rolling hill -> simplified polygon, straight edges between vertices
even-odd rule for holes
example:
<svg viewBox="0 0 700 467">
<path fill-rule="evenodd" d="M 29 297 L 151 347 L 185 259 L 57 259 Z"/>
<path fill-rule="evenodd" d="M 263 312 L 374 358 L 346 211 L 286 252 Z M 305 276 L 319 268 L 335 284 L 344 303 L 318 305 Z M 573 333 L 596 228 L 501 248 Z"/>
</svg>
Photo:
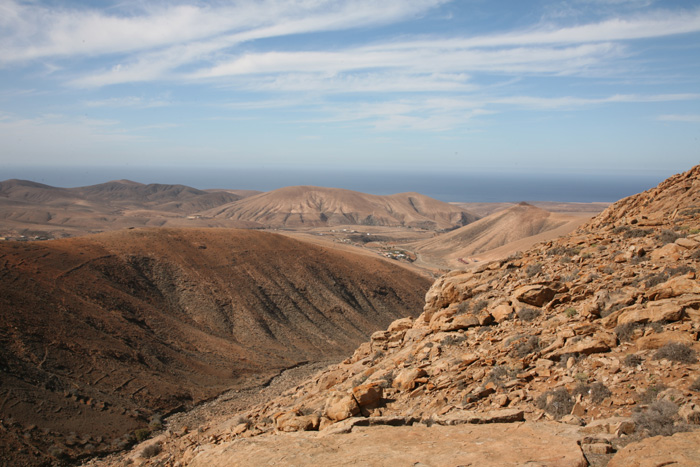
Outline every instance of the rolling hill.
<svg viewBox="0 0 700 467">
<path fill-rule="evenodd" d="M 509 253 L 524 249 L 537 242 L 569 233 L 585 221 L 586 217 L 555 214 L 523 202 L 505 209 L 497 211 L 466 226 L 411 245 L 422 263 L 458 268 L 470 263 L 476 258 L 480 261 L 494 257 L 506 257 Z"/>
<path fill-rule="evenodd" d="M 0 458 L 20 464 L 41 464 L 53 446 L 61 446 L 58 457 L 100 453 L 123 447 L 130 435 L 161 415 L 186 408 L 228 389 L 257 386 L 284 369 L 304 362 L 344 357 L 371 333 L 399 317 L 418 314 L 430 281 L 381 259 L 328 249 L 275 234 L 249 230 L 209 229 L 139 229 L 42 242 L 0 242 L 0 419 Z"/>
<path fill-rule="evenodd" d="M 209 217 L 240 220 L 254 222 L 270 227 L 286 227 L 290 228 L 344 225 L 402 226 L 434 230 L 455 228 L 472 222 L 478 218 L 460 208 L 417 193 L 403 193 L 383 196 L 367 194 L 344 189 L 302 186 L 294 186 L 267 192 L 206 211 L 202 214 Z"/>
</svg>

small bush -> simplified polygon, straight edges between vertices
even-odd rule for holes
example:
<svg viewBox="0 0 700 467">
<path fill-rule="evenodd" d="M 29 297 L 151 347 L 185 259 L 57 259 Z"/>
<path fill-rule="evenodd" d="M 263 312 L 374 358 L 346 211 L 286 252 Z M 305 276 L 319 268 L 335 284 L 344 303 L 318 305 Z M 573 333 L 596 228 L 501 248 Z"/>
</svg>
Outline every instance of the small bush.
<svg viewBox="0 0 700 467">
<path fill-rule="evenodd" d="M 646 288 L 650 288 L 665 282 L 669 279 L 669 275 L 664 272 L 663 273 L 659 273 L 648 276 L 645 281 Z"/>
<path fill-rule="evenodd" d="M 564 314 L 568 317 L 571 318 L 577 315 L 578 313 L 576 309 L 572 307 L 570 307 L 564 310 Z"/>
<path fill-rule="evenodd" d="M 440 343 L 441 346 L 449 346 L 456 345 L 467 340 L 467 338 L 464 334 L 454 333 L 456 334 L 451 334 L 442 339 Z"/>
<path fill-rule="evenodd" d="M 529 278 L 541 272 L 542 270 L 542 264 L 538 263 L 528 265 L 525 269 L 525 272 Z"/>
<path fill-rule="evenodd" d="M 581 395 L 583 397 L 589 397 L 593 403 L 600 403 L 606 398 L 612 395 L 611 391 L 602 383 L 598 382 L 595 382 L 591 384 L 586 384 L 580 383 L 576 386 L 572 392 L 573 396 Z"/>
<path fill-rule="evenodd" d="M 687 274 L 691 272 L 696 273 L 695 269 L 689 266 L 685 265 L 683 265 L 673 268 L 668 268 L 664 271 L 669 275 L 671 276 L 682 275 Z"/>
<path fill-rule="evenodd" d="M 691 364 L 697 362 L 696 352 L 690 347 L 685 344 L 672 342 L 665 345 L 657 350 L 653 358 L 656 360 L 665 359 L 681 363 Z"/>
<path fill-rule="evenodd" d="M 630 227 L 628 226 L 616 226 L 618 227 L 613 228 L 612 232 L 616 234 L 618 234 L 626 232 L 630 230 Z"/>
<path fill-rule="evenodd" d="M 641 356 L 634 354 L 628 354 L 623 361 L 623 365 L 631 367 L 635 367 L 639 365 L 643 362 L 643 358 Z"/>
<path fill-rule="evenodd" d="M 159 454 L 162 450 L 162 446 L 158 443 L 154 443 L 147 446 L 141 451 L 141 457 L 147 459 L 155 456 Z"/>
<path fill-rule="evenodd" d="M 633 417 L 636 424 L 636 430 L 645 436 L 670 436 L 677 432 L 686 431 L 685 427 L 674 424 L 674 417 L 678 410 L 678 406 L 670 401 L 663 400 L 655 402 L 648 407 L 645 411 L 636 413 Z"/>
<path fill-rule="evenodd" d="M 547 250 L 547 255 L 552 256 L 566 256 L 564 257 L 574 256 L 580 253 L 581 248 L 577 247 L 573 247 L 557 246 L 558 247 L 553 247 Z"/>
<path fill-rule="evenodd" d="M 541 313 L 540 309 L 528 308 L 521 308 L 517 313 L 518 318 L 523 321 L 531 321 L 538 317 Z"/>
<path fill-rule="evenodd" d="M 659 393 L 666 389 L 667 389 L 665 385 L 661 384 L 653 384 L 646 389 L 643 393 L 639 395 L 639 402 L 643 404 L 649 404 L 655 402 L 657 398 Z"/>
<path fill-rule="evenodd" d="M 569 359 L 573 357 L 574 359 L 574 363 L 575 363 L 585 358 L 585 354 L 575 353 L 568 353 L 560 355 L 559 360 L 559 366 L 564 367 L 566 367 Z"/>
<path fill-rule="evenodd" d="M 514 376 L 514 371 L 510 368 L 506 366 L 496 365 L 489 374 L 486 380 L 488 382 L 492 382 L 500 386 L 513 376 Z"/>
<path fill-rule="evenodd" d="M 487 307 L 489 302 L 486 300 L 480 300 L 474 304 L 473 310 L 473 313 L 478 313 Z"/>
<path fill-rule="evenodd" d="M 540 342 L 538 336 L 530 336 L 525 340 L 514 347 L 511 351 L 511 355 L 517 358 L 523 358 L 528 355 L 538 351 L 540 348 Z"/>
<path fill-rule="evenodd" d="M 148 439 L 151 434 L 150 430 L 146 428 L 142 428 L 138 429 L 133 432 L 133 436 L 136 441 L 137 442 L 141 442 L 147 439 Z"/>
<path fill-rule="evenodd" d="M 624 236 L 627 238 L 639 238 L 647 236 L 647 235 L 652 232 L 650 230 L 640 229 L 631 229 L 626 231 Z"/>
<path fill-rule="evenodd" d="M 657 234 L 656 239 L 663 244 L 672 243 L 676 241 L 677 239 L 682 237 L 683 235 L 673 231 L 669 230 L 663 230 L 661 233 Z"/>
<path fill-rule="evenodd" d="M 564 387 L 559 387 L 559 388 L 552 390 L 546 392 L 537 398 L 535 402 L 538 407 L 556 418 L 559 418 L 570 413 L 574 405 L 573 399 Z"/>
<path fill-rule="evenodd" d="M 635 330 L 639 329 L 641 326 L 640 324 L 631 322 L 629 323 L 625 323 L 620 325 L 616 327 L 614 331 L 617 337 L 621 341 L 631 341 L 631 339 L 634 334 Z"/>
</svg>

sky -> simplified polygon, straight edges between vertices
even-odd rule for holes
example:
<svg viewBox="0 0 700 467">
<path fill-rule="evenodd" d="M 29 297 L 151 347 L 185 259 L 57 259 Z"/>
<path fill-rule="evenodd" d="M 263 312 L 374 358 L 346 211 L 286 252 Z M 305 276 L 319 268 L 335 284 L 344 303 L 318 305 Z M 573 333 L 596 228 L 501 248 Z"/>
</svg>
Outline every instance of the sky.
<svg viewBox="0 0 700 467">
<path fill-rule="evenodd" d="M 34 1 L 0 0 L 0 179 L 12 178 L 14 167 L 136 167 L 223 170 L 238 168 L 443 171 L 454 173 L 488 171 L 567 173 L 651 173 L 665 176 L 687 170 L 700 160 L 700 1 L 648 0 L 420 0 L 100 1 Z"/>
</svg>

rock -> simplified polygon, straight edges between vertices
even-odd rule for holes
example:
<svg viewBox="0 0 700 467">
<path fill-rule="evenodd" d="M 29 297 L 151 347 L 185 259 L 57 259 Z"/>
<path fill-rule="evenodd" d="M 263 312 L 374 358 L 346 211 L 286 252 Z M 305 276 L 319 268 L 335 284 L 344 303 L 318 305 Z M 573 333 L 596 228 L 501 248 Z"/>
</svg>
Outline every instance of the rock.
<svg viewBox="0 0 700 467">
<path fill-rule="evenodd" d="M 668 465 L 689 466 L 697 466 L 700 458 L 700 431 L 677 433 L 670 437 L 659 436 L 648 438 L 636 443 L 631 443 L 618 452 L 608 463 L 608 467 L 655 467 Z"/>
<path fill-rule="evenodd" d="M 694 403 L 690 402 L 685 404 L 679 409 L 678 414 L 684 421 L 690 424 L 700 425 L 700 407 Z"/>
<path fill-rule="evenodd" d="M 431 466 L 450 465 L 470 465 L 483 467 L 535 465 L 583 467 L 588 465 L 578 444 L 576 427 L 550 422 L 535 423 L 526 422 L 515 425 L 507 424 L 444 426 L 399 426 L 355 427 L 344 434 L 319 437 L 314 434 L 301 432 L 282 436 L 262 436 L 219 445 L 203 446 L 189 464 L 190 467 L 220 467 L 234 465 L 381 465 L 413 466 L 422 464 Z"/>
<path fill-rule="evenodd" d="M 536 284 L 538 285 L 529 285 L 518 288 L 513 293 L 513 298 L 521 302 L 534 306 L 540 307 L 554 298 L 556 292 L 547 286 Z"/>
<path fill-rule="evenodd" d="M 282 414 L 275 419 L 278 431 L 289 432 L 318 430 L 320 422 L 320 417 L 317 415 L 306 415 L 308 416 L 300 415 L 295 412 L 288 412 Z"/>
<path fill-rule="evenodd" d="M 681 254 L 684 249 L 678 245 L 674 243 L 669 243 L 651 252 L 649 256 L 654 262 L 658 263 L 664 260 L 673 261 L 677 261 L 681 258 Z"/>
<path fill-rule="evenodd" d="M 690 238 L 681 237 L 681 238 L 676 239 L 675 244 L 680 246 L 686 249 L 692 249 L 697 248 L 700 244 L 699 242 Z"/>
<path fill-rule="evenodd" d="M 338 392 L 334 392 L 326 399 L 325 412 L 326 417 L 334 421 L 341 421 L 356 415 L 360 413 L 360 408 L 355 398 L 351 395 Z"/>
<path fill-rule="evenodd" d="M 508 319 L 513 315 L 514 311 L 513 307 L 507 304 L 501 304 L 490 310 L 490 313 L 493 317 L 496 322 L 500 323 Z"/>
<path fill-rule="evenodd" d="M 617 325 L 629 323 L 638 323 L 661 322 L 661 321 L 672 322 L 680 320 L 683 314 L 683 306 L 671 300 L 664 300 L 656 302 L 649 302 L 646 307 L 641 306 L 635 306 L 627 309 L 617 317 Z"/>
<path fill-rule="evenodd" d="M 392 387 L 396 388 L 403 391 L 409 391 L 414 389 L 416 384 L 416 380 L 423 377 L 427 375 L 424 369 L 420 368 L 409 368 L 401 371 L 394 379 L 392 383 Z"/>
<path fill-rule="evenodd" d="M 401 331 L 405 331 L 412 328 L 413 324 L 412 318 L 408 317 L 406 318 L 399 319 L 392 322 L 387 329 L 388 333 L 393 333 Z"/>
<path fill-rule="evenodd" d="M 684 343 L 692 345 L 694 341 L 689 333 L 681 331 L 668 331 L 660 333 L 655 333 L 639 338 L 635 343 L 638 350 L 644 350 L 657 349 L 669 343 L 675 342 Z"/>
<path fill-rule="evenodd" d="M 367 383 L 353 388 L 352 391 L 354 397 L 360 407 L 366 407 L 376 405 L 382 399 L 383 389 L 379 385 L 379 383 Z"/>
<path fill-rule="evenodd" d="M 438 329 L 434 329 L 437 331 L 447 332 L 456 331 L 462 329 L 466 329 L 471 327 L 480 326 L 480 322 L 478 317 L 474 315 L 468 314 L 460 314 L 447 319 L 439 325 Z"/>
<path fill-rule="evenodd" d="M 616 341 L 614 336 L 602 334 L 586 337 L 571 344 L 567 344 L 563 347 L 556 350 L 545 356 L 546 358 L 555 357 L 557 360 L 561 355 L 578 353 L 588 355 L 598 353 L 607 352 L 614 346 Z"/>
<path fill-rule="evenodd" d="M 610 418 L 600 419 L 591 421 L 588 425 L 581 429 L 581 432 L 587 434 L 596 434 L 600 433 L 611 434 L 630 434 L 634 432 L 636 425 L 631 417 L 611 417 Z"/>
<path fill-rule="evenodd" d="M 613 452 L 613 448 L 610 444 L 604 443 L 595 443 L 591 444 L 585 444 L 581 447 L 586 454 L 594 454 L 601 455 L 608 454 Z"/>
<path fill-rule="evenodd" d="M 646 296 L 651 300 L 658 300 L 671 298 L 686 294 L 700 294 L 700 284 L 697 280 L 686 277 L 675 277 L 657 286 L 646 292 Z"/>
</svg>

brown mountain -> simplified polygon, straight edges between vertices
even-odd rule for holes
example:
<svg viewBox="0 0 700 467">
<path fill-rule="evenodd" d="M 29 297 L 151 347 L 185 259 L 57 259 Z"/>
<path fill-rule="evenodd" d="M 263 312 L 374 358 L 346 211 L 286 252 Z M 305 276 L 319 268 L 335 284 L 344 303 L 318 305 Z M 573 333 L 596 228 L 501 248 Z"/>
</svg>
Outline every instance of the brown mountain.
<svg viewBox="0 0 700 467">
<path fill-rule="evenodd" d="M 235 415 L 211 411 L 206 424 L 196 433 L 166 432 L 119 458 L 120 462 L 138 460 L 146 467 L 178 462 L 190 466 L 258 465 L 318 463 L 332 465 L 470 465 L 625 466 L 698 465 L 700 454 L 700 312 L 700 169 L 700 165 L 646 192 L 618 201 L 589 223 L 562 238 L 540 242 L 516 256 L 449 273 L 439 278 L 427 293 L 424 311 L 417 319 L 400 319 L 375 334 L 346 360 L 323 371 L 287 393 Z"/>
<path fill-rule="evenodd" d="M 199 212 L 236 201 L 253 193 L 237 192 L 230 190 L 200 190 L 182 185 L 144 184 L 122 180 L 84 187 L 72 188 L 59 188 L 23 180 L 8 180 L 0 183 L 0 233 L 9 236 L 24 236 L 62 237 L 137 226 L 202 227 L 256 227 L 259 225 L 243 222 L 202 220 L 193 215 Z"/>
<path fill-rule="evenodd" d="M 256 386 L 285 368 L 307 361 L 341 358 L 373 332 L 399 317 L 418 314 L 429 281 L 379 258 L 331 250 L 275 234 L 253 231 L 221 229 L 144 229 L 41 242 L 0 242 L 0 458 L 14 465 L 47 463 L 49 452 L 56 458 L 108 451 L 122 446 L 127 434 L 145 426 L 151 417 L 191 406 L 226 389 Z"/>
<path fill-rule="evenodd" d="M 462 209 L 417 193 L 403 193 L 384 196 L 367 194 L 343 189 L 305 186 L 297 186 L 283 188 L 254 196 L 204 212 L 205 216 L 254 222 L 271 227 L 311 227 L 341 225 L 355 225 L 406 226 L 430 229 L 449 229 L 464 225 L 474 221 L 476 217 Z"/>
<path fill-rule="evenodd" d="M 541 240 L 543 236 L 553 238 L 570 232 L 586 221 L 586 217 L 552 213 L 524 202 L 491 214 L 463 227 L 414 244 L 411 247 L 419 254 L 420 262 L 425 264 L 451 268 L 458 268 L 477 260 L 490 259 L 490 255 L 494 253 L 498 256 L 505 257 L 512 252 L 524 249 Z"/>
</svg>

